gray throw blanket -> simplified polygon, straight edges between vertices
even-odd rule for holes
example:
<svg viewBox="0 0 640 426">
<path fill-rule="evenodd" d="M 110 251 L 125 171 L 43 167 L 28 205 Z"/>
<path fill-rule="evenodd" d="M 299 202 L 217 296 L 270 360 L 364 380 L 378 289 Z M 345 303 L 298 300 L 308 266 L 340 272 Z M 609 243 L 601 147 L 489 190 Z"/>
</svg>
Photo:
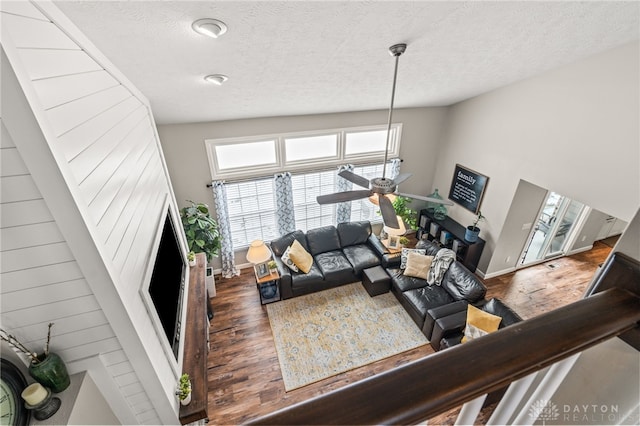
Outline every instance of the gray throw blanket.
<svg viewBox="0 0 640 426">
<path fill-rule="evenodd" d="M 428 272 L 427 279 L 428 284 L 432 285 L 434 284 L 441 285 L 442 279 L 444 275 L 448 269 L 450 265 L 456 258 L 456 253 L 449 249 L 441 249 L 435 255 L 430 268 Z"/>
</svg>

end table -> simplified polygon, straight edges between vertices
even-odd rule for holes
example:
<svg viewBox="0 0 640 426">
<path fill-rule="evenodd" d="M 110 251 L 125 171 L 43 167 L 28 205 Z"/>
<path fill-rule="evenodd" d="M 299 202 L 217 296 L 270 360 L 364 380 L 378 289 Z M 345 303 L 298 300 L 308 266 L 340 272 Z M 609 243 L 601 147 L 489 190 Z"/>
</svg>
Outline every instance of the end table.
<svg viewBox="0 0 640 426">
<path fill-rule="evenodd" d="M 266 304 L 282 300 L 281 299 L 280 290 L 280 276 L 277 270 L 270 272 L 270 274 L 259 279 L 256 274 L 256 281 L 258 292 L 260 296 L 261 304 Z"/>
</svg>

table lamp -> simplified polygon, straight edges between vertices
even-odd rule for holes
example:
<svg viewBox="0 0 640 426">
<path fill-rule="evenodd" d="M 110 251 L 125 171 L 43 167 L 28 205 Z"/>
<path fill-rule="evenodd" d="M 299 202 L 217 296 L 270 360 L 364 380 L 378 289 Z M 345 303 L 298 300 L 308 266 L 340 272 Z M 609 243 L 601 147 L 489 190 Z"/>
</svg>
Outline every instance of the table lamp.
<svg viewBox="0 0 640 426">
<path fill-rule="evenodd" d="M 265 241 L 259 240 L 253 240 L 250 245 L 246 255 L 246 259 L 251 263 L 255 265 L 265 262 L 271 258 L 271 252 L 264 242 Z"/>
</svg>

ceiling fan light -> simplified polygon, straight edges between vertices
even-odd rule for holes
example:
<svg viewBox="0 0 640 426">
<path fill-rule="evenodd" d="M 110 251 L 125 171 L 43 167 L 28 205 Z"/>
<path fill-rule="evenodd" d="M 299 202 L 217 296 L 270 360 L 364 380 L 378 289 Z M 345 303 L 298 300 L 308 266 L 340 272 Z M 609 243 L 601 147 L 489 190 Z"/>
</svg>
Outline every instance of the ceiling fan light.
<svg viewBox="0 0 640 426">
<path fill-rule="evenodd" d="M 223 22 L 215 19 L 205 18 L 193 22 L 192 27 L 194 31 L 200 34 L 210 37 L 217 38 L 226 33 L 228 27 Z"/>
<path fill-rule="evenodd" d="M 378 199 L 379 195 L 377 194 L 372 194 L 372 195 L 368 197 L 368 199 L 371 203 L 375 205 L 379 205 L 379 201 Z M 397 198 L 396 195 L 392 194 L 386 194 L 387 198 L 393 203 L 396 199 Z"/>
<path fill-rule="evenodd" d="M 220 86 L 225 82 L 228 80 L 228 76 L 220 74 L 212 74 L 214 75 L 209 75 L 204 78 L 206 81 L 214 84 Z"/>
<path fill-rule="evenodd" d="M 406 228 L 402 219 L 400 216 L 397 216 L 397 220 L 399 225 L 399 228 L 392 228 L 388 226 L 385 225 L 383 228 L 384 232 L 388 234 L 388 235 L 397 236 L 404 235 L 406 232 Z"/>
</svg>

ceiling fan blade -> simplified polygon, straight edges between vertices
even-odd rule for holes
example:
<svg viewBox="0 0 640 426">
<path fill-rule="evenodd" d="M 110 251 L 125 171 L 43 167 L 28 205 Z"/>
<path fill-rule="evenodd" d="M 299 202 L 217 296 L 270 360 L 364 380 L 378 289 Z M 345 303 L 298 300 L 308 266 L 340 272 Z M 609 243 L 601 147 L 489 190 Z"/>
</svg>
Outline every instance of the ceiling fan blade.
<svg viewBox="0 0 640 426">
<path fill-rule="evenodd" d="M 353 191 L 347 191 L 336 193 L 318 196 L 317 199 L 318 204 L 330 204 L 350 201 L 365 198 L 371 195 L 371 190 L 355 190 Z"/>
<path fill-rule="evenodd" d="M 379 200 L 379 205 L 385 226 L 396 229 L 400 228 L 397 218 L 395 210 L 391 201 L 386 196 L 382 194 L 378 194 Z"/>
<path fill-rule="evenodd" d="M 351 182 L 355 184 L 365 188 L 369 188 L 369 180 L 361 176 L 347 170 L 345 170 L 338 173 L 338 175 Z"/>
<path fill-rule="evenodd" d="M 396 185 L 398 185 L 406 180 L 412 176 L 411 173 L 401 173 L 395 178 L 393 180 Z"/>
<path fill-rule="evenodd" d="M 454 203 L 450 201 L 433 198 L 429 197 L 412 194 L 400 193 L 395 193 L 398 195 L 405 197 L 431 202 L 439 204 L 447 205 L 451 206 L 455 204 Z"/>
</svg>

